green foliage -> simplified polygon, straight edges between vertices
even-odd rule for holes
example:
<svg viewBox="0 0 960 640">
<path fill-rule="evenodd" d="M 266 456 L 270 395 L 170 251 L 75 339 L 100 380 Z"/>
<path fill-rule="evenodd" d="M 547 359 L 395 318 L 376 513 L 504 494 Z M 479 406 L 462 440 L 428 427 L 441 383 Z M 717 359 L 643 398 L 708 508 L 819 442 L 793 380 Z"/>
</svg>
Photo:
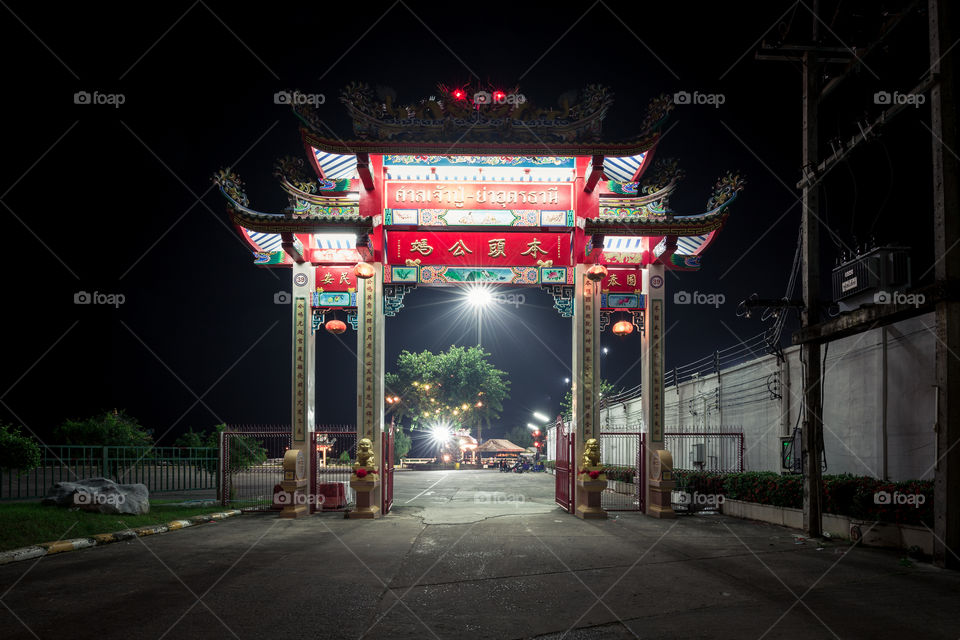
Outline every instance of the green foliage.
<svg viewBox="0 0 960 640">
<path fill-rule="evenodd" d="M 441 421 L 455 427 L 476 427 L 479 439 L 482 427 L 499 418 L 505 399 L 509 398 L 510 383 L 505 372 L 496 368 L 488 359 L 489 353 L 478 347 L 452 347 L 446 351 L 436 354 L 429 351 L 414 353 L 404 350 L 398 357 L 396 371 L 386 374 L 386 384 L 391 394 L 401 399 L 393 408 L 399 421 L 407 418 L 412 428 L 421 428 Z"/>
<path fill-rule="evenodd" d="M 524 426 L 516 426 L 509 430 L 506 435 L 506 439 L 521 447 L 528 448 L 533 445 L 533 439 L 531 430 Z"/>
<path fill-rule="evenodd" d="M 114 410 L 82 420 L 66 420 L 54 430 L 54 438 L 58 443 L 69 445 L 104 446 L 152 446 L 152 435 L 131 416 L 127 415 L 125 411 L 119 411 Z"/>
<path fill-rule="evenodd" d="M 412 446 L 412 438 L 401 428 L 397 428 L 394 433 L 394 464 L 399 464 L 401 458 L 406 456 L 409 452 Z"/>
<path fill-rule="evenodd" d="M 928 480 L 889 482 L 870 477 L 842 474 L 823 476 L 822 506 L 824 512 L 866 520 L 876 520 L 906 524 L 922 524 L 933 525 L 933 482 Z M 791 508 L 803 508 L 803 480 L 801 475 L 782 475 L 772 472 L 720 473 L 696 471 L 674 470 L 678 490 L 719 495 L 732 499 Z M 877 503 L 874 497 L 883 493 L 892 496 L 898 494 L 912 498 L 910 502 L 898 504 L 892 501 Z"/>
<path fill-rule="evenodd" d="M 561 408 L 560 412 L 564 419 L 568 421 L 572 419 L 572 390 L 568 390 L 565 395 L 561 403 Z M 600 390 L 601 397 L 607 397 L 617 392 L 616 391 L 614 385 L 605 379 L 601 379 Z"/>
<path fill-rule="evenodd" d="M 342 452 L 338 459 L 341 463 L 348 463 L 348 464 L 352 461 L 352 457 L 348 451 L 343 451 L 345 452 Z"/>
<path fill-rule="evenodd" d="M 555 469 L 556 467 L 556 461 L 554 460 L 545 460 L 544 463 L 543 463 L 546 469 Z"/>
<path fill-rule="evenodd" d="M 247 469 L 263 463 L 267 457 L 267 452 L 259 440 L 252 436 L 234 436 L 229 439 L 229 471 L 237 471 Z M 192 428 L 177 438 L 174 446 L 193 448 L 220 448 L 220 433 L 226 430 L 227 426 L 223 423 L 214 426 L 210 433 L 194 432 Z M 197 462 L 198 467 L 210 473 L 217 473 L 218 461 L 214 459 L 204 459 Z"/>
<path fill-rule="evenodd" d="M 30 437 L 22 434 L 19 427 L 0 423 L 0 470 L 16 470 L 22 473 L 38 467 L 41 461 L 41 453 L 39 445 Z"/>
<path fill-rule="evenodd" d="M 636 475 L 636 467 L 632 466 L 608 466 L 602 469 L 608 480 L 624 482 L 629 483 L 633 483 Z"/>
</svg>

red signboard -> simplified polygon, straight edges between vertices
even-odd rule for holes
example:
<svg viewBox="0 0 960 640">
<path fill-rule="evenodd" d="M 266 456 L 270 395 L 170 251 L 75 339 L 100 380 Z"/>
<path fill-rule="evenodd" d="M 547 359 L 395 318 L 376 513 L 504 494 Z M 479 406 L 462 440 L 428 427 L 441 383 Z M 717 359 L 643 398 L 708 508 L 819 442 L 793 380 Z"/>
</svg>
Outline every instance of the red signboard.
<svg viewBox="0 0 960 640">
<path fill-rule="evenodd" d="M 605 292 L 639 293 L 642 288 L 641 271 L 636 269 L 620 269 L 608 268 L 608 275 L 601 281 L 601 290 Z"/>
<path fill-rule="evenodd" d="M 316 268 L 316 287 L 323 289 L 325 291 L 355 291 L 357 288 L 357 278 L 354 272 L 354 267 L 352 266 L 321 266 Z"/>
<path fill-rule="evenodd" d="M 573 185 L 569 183 L 527 182 L 478 182 L 472 183 L 436 181 L 387 181 L 385 185 L 386 193 L 385 207 L 389 209 L 454 209 L 477 210 L 516 209 L 549 210 L 573 210 Z"/>
<path fill-rule="evenodd" d="M 426 265 L 503 266 L 571 266 L 571 236 L 569 232 L 559 233 L 538 233 L 431 231 L 392 231 L 387 234 L 386 250 L 389 263 L 402 265 L 411 260 Z"/>
</svg>

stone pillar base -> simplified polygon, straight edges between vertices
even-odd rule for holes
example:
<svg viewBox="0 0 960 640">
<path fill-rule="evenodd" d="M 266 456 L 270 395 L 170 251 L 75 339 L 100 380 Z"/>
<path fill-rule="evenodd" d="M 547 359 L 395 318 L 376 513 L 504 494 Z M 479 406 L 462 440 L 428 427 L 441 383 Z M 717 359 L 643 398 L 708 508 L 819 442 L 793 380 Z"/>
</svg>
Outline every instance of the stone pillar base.
<svg viewBox="0 0 960 640">
<path fill-rule="evenodd" d="M 374 489 L 380 485 L 378 480 L 369 481 L 364 479 L 354 479 L 350 481 L 350 486 L 356 493 L 356 508 L 352 511 L 348 512 L 348 518 L 355 519 L 376 519 L 382 516 L 379 505 L 372 504 L 371 500 L 374 494 Z"/>
<path fill-rule="evenodd" d="M 278 517 L 292 519 L 302 516 L 308 515 L 307 505 L 299 504 L 297 505 L 290 505 L 284 506 L 280 513 L 279 512 Z"/>
<path fill-rule="evenodd" d="M 574 514 L 581 519 L 607 519 L 607 513 L 601 506 L 601 495 L 607 486 L 607 480 L 605 478 L 596 480 L 586 479 L 578 479 L 577 484 L 578 489 L 577 494 L 577 506 Z"/>
<path fill-rule="evenodd" d="M 646 514 L 652 517 L 664 519 L 675 518 L 677 513 L 672 509 L 671 498 L 672 491 L 675 487 L 675 481 L 660 481 L 648 479 L 648 503 L 646 506 Z"/>
</svg>

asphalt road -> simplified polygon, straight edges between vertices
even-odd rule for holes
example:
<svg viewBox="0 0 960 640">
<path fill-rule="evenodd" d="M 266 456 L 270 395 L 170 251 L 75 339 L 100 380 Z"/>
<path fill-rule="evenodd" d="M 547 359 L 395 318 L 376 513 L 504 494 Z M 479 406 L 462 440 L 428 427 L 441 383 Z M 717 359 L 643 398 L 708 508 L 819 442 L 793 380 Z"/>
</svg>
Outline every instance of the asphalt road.
<svg viewBox="0 0 960 640">
<path fill-rule="evenodd" d="M 395 512 L 379 521 L 350 520 L 331 513 L 284 521 L 270 514 L 240 516 L 218 523 L 0 567 L 0 638 L 456 638 L 803 638 L 957 638 L 960 627 L 960 573 L 902 561 L 902 554 L 836 542 L 796 544 L 795 530 L 719 516 L 685 516 L 666 522 L 635 513 L 619 513 L 604 521 L 581 521 L 552 505 L 553 477 L 545 474 L 510 475 L 482 472 L 397 472 Z"/>
</svg>

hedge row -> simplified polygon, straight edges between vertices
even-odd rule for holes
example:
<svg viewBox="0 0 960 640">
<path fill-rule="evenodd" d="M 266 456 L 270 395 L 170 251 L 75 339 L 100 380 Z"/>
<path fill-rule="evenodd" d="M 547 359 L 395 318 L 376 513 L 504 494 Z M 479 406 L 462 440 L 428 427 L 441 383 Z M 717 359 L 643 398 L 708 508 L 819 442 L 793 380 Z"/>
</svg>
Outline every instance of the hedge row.
<svg viewBox="0 0 960 640">
<path fill-rule="evenodd" d="M 926 524 L 933 527 L 933 481 L 917 481 L 891 482 L 869 477 L 843 474 L 824 476 L 822 498 L 823 512 L 867 520 L 877 520 L 906 524 Z M 731 499 L 790 508 L 803 508 L 803 478 L 799 475 L 782 475 L 772 472 L 722 473 L 675 470 L 678 490 L 724 496 Z"/>
</svg>

